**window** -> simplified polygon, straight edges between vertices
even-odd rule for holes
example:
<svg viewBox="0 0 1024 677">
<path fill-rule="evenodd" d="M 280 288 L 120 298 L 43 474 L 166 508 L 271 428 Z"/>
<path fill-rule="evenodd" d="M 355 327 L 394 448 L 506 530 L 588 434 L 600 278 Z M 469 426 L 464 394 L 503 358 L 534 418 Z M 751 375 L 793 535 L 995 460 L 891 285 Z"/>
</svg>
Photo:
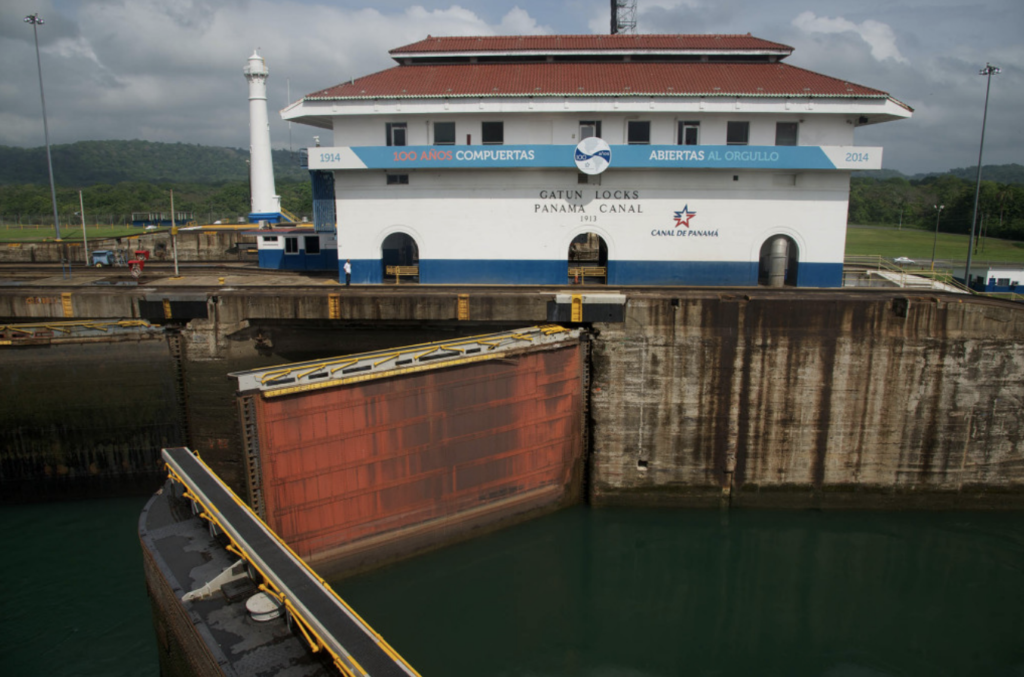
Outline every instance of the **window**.
<svg viewBox="0 0 1024 677">
<path fill-rule="evenodd" d="M 584 139 L 594 137 L 601 138 L 601 121 L 579 121 L 579 140 L 582 141 Z"/>
<path fill-rule="evenodd" d="M 298 253 L 298 238 L 294 237 L 285 238 L 285 252 L 289 254 L 293 254 Z"/>
<path fill-rule="evenodd" d="M 306 254 L 320 254 L 320 245 L 319 236 L 305 236 L 305 250 Z"/>
<path fill-rule="evenodd" d="M 650 121 L 631 120 L 627 122 L 627 144 L 650 144 Z"/>
<path fill-rule="evenodd" d="M 798 123 L 794 122 L 778 122 L 776 125 L 776 135 L 775 146 L 797 146 Z"/>
<path fill-rule="evenodd" d="M 264 243 L 275 242 L 275 244 L 278 240 L 278 236 L 262 236 L 262 239 Z"/>
<path fill-rule="evenodd" d="M 1001 287 L 1008 287 L 1010 283 L 1010 278 L 998 278 L 996 282 L 996 286 Z"/>
<path fill-rule="evenodd" d="M 699 137 L 700 121 L 680 121 L 678 124 L 678 137 L 677 141 L 678 145 L 699 145 Z"/>
<path fill-rule="evenodd" d="M 729 121 L 727 124 L 727 145 L 747 145 L 749 137 L 749 122 L 741 122 Z"/>
<path fill-rule="evenodd" d="M 434 145 L 454 145 L 456 137 L 455 122 L 435 122 L 433 127 L 434 135 Z"/>
<path fill-rule="evenodd" d="M 387 146 L 407 146 L 407 124 L 403 122 L 397 122 L 395 123 L 386 123 Z"/>
<path fill-rule="evenodd" d="M 503 122 L 482 122 L 482 143 L 486 145 L 498 145 L 503 144 Z"/>
<path fill-rule="evenodd" d="M 387 174 L 386 183 L 388 185 L 408 185 L 409 181 L 409 174 Z"/>
</svg>

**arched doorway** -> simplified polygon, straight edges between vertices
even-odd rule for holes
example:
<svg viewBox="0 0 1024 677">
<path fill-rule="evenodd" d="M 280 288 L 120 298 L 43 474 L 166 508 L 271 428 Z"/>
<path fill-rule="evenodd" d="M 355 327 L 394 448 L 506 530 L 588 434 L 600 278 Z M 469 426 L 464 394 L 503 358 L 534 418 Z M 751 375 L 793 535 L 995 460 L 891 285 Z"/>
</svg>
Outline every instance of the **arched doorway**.
<svg viewBox="0 0 1024 677">
<path fill-rule="evenodd" d="M 381 256 L 383 279 L 385 283 L 399 283 L 403 281 L 419 282 L 419 261 L 418 246 L 416 242 L 410 235 L 398 232 L 387 236 L 382 244 Z"/>
<path fill-rule="evenodd" d="M 571 241 L 568 251 L 568 278 L 571 283 L 586 284 L 605 284 L 607 280 L 608 250 L 605 240 L 595 233 L 588 232 L 577 236 Z"/>
<path fill-rule="evenodd" d="M 798 273 L 799 251 L 797 243 L 791 237 L 783 235 L 777 235 L 769 238 L 764 242 L 760 250 L 759 259 L 758 284 L 771 287 L 797 286 Z"/>
</svg>

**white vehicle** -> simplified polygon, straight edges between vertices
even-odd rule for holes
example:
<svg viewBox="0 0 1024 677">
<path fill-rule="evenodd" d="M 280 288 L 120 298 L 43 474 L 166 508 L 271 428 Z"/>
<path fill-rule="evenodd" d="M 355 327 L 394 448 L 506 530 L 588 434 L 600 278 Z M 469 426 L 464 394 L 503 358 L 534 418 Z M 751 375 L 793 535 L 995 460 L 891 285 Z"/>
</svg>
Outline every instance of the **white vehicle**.
<svg viewBox="0 0 1024 677">
<path fill-rule="evenodd" d="M 898 257 L 893 259 L 894 263 L 901 265 L 912 265 L 916 262 L 908 257 Z"/>
</svg>

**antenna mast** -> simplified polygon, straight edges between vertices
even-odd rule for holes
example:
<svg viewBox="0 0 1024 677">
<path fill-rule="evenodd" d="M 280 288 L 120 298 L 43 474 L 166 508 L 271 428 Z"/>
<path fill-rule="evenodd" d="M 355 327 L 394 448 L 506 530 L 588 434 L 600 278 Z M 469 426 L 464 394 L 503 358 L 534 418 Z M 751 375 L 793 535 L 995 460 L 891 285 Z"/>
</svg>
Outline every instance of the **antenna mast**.
<svg viewBox="0 0 1024 677">
<path fill-rule="evenodd" d="M 636 22 L 637 0 L 611 0 L 611 34 L 626 33 L 636 34 Z"/>
</svg>

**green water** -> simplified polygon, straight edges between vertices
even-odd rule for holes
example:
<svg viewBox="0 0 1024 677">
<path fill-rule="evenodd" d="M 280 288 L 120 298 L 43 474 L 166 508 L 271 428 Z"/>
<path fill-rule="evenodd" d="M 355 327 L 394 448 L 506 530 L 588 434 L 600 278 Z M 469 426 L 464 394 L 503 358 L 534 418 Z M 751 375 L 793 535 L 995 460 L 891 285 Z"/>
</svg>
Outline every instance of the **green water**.
<svg viewBox="0 0 1024 677">
<path fill-rule="evenodd" d="M 892 675 L 999 675 L 1024 677 L 1024 513 L 911 513 L 719 512 L 589 509 L 580 507 L 339 583 L 337 590 L 426 677 L 499 676 L 811 675 L 850 677 Z M 136 527 L 143 498 L 0 507 L 0 579 L 4 586 L 0 633 L 0 676 L 157 676 L 156 642 L 145 592 Z"/>
<path fill-rule="evenodd" d="M 336 584 L 337 591 L 425 676 L 504 676 L 817 675 L 837 677 L 896 675 L 1024 675 L 1024 516 L 1020 514 L 962 513 L 715 512 L 591 509 L 581 507 Z"/>
<path fill-rule="evenodd" d="M 7 677 L 53 676 L 141 677 L 158 675 L 156 644 L 145 586 L 137 527 L 139 515 L 147 499 L 133 498 L 0 507 L 0 583 L 3 587 L 0 620 L 0 675 Z"/>
</svg>

